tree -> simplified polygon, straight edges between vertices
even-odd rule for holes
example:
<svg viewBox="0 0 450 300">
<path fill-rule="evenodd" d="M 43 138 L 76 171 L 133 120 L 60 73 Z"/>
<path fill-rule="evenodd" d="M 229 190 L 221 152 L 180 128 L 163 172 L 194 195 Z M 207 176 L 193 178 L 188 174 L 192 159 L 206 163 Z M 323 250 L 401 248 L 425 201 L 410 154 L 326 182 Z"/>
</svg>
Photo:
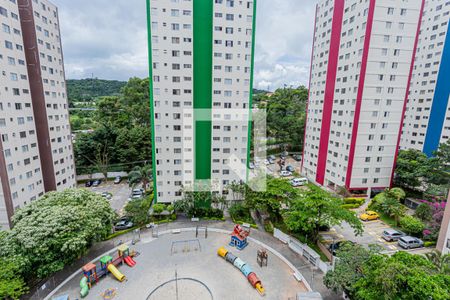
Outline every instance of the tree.
<svg viewBox="0 0 450 300">
<path fill-rule="evenodd" d="M 396 224 L 398 227 L 399 219 L 405 214 L 406 208 L 403 204 L 399 203 L 405 196 L 405 192 L 399 188 L 395 188 L 391 189 L 387 189 L 383 192 L 375 196 L 371 204 L 369 205 L 370 209 L 378 210 L 382 212 L 395 219 Z"/>
<path fill-rule="evenodd" d="M 135 167 L 128 175 L 129 184 L 131 187 L 135 186 L 140 183 L 142 183 L 142 187 L 144 190 L 148 188 L 148 184 L 152 179 L 152 170 L 151 166 L 147 165 L 146 166 L 140 167 Z"/>
<path fill-rule="evenodd" d="M 416 208 L 415 212 L 415 216 L 423 221 L 431 221 L 433 213 L 433 210 L 431 206 L 427 203 L 422 203 Z"/>
<path fill-rule="evenodd" d="M 424 256 L 411 254 L 407 252 L 399 251 L 391 256 L 378 254 L 371 255 L 369 259 L 362 265 L 362 275 L 353 286 L 355 299 L 447 299 L 450 292 L 450 276 L 438 272 L 433 265 Z"/>
<path fill-rule="evenodd" d="M 20 266 L 9 260 L 5 258 L 0 257 L 0 299 L 18 299 L 24 294 L 28 291 L 28 289 L 22 276 Z"/>
<path fill-rule="evenodd" d="M 401 217 L 400 224 L 401 228 L 407 233 L 416 236 L 420 236 L 425 228 L 425 224 L 419 219 L 412 216 L 407 215 L 402 218 Z"/>
<path fill-rule="evenodd" d="M 362 269 L 363 266 L 373 253 L 378 253 L 378 249 L 371 247 L 368 250 L 361 245 L 357 244 L 345 243 L 337 251 L 336 256 L 338 257 L 334 269 L 331 271 L 327 272 L 323 280 L 326 287 L 337 293 L 344 292 L 353 299 L 355 292 L 354 284 L 363 276 Z"/>
<path fill-rule="evenodd" d="M 125 207 L 125 211 L 127 215 L 131 217 L 134 224 L 142 225 L 147 223 L 148 221 L 148 215 L 151 205 L 153 201 L 153 195 L 152 195 L 139 199 L 134 199 L 128 202 L 126 206 Z"/>
<path fill-rule="evenodd" d="M 436 270 L 440 273 L 448 275 L 450 275 L 450 254 L 448 254 L 442 255 L 442 253 L 435 249 L 433 251 L 426 253 L 425 254 L 426 258 L 434 265 Z"/>
<path fill-rule="evenodd" d="M 246 188 L 244 205 L 250 209 L 257 209 L 269 213 L 272 218 L 276 221 L 281 220 L 281 207 L 282 203 L 287 204 L 289 200 L 297 194 L 297 190 L 291 186 L 289 182 L 283 179 L 278 178 L 268 177 L 266 184 L 266 191 L 254 191 L 247 187 Z"/>
<path fill-rule="evenodd" d="M 299 196 L 298 198 L 290 202 L 290 207 L 283 215 L 285 223 L 289 230 L 297 232 L 301 232 L 307 234 L 315 243 L 318 239 L 319 235 L 319 228 L 323 226 L 332 226 L 339 225 L 344 221 L 346 222 L 354 229 L 355 235 L 360 235 L 363 231 L 362 223 L 354 213 L 342 207 L 343 201 L 330 195 L 330 194 L 320 189 L 316 189 Z"/>
<path fill-rule="evenodd" d="M 274 138 L 279 142 L 289 143 L 291 145 L 298 148 L 303 147 L 304 131 L 304 127 L 306 119 L 306 105 L 308 97 L 308 91 L 306 87 L 302 86 L 297 88 L 289 88 L 277 89 L 270 97 L 266 96 L 260 97 L 258 107 L 267 111 L 267 126 L 268 136 Z"/>
<path fill-rule="evenodd" d="M 30 263 L 30 268 L 38 278 L 43 278 L 60 270 L 66 265 L 83 254 L 93 242 L 101 240 L 111 233 L 113 219 L 115 215 L 108 201 L 99 195 L 85 190 L 69 189 L 61 192 L 52 192 L 16 211 L 13 218 L 14 226 L 10 233 L 12 242 L 16 245 L 16 249 L 21 249 L 15 255 L 23 255 Z"/>
<path fill-rule="evenodd" d="M 394 182 L 395 180 L 395 185 L 414 189 L 420 187 L 422 183 L 421 179 L 427 172 L 429 170 L 428 165 L 428 158 L 423 152 L 413 149 L 407 150 L 401 150 L 398 155 L 395 171 Z"/>
</svg>

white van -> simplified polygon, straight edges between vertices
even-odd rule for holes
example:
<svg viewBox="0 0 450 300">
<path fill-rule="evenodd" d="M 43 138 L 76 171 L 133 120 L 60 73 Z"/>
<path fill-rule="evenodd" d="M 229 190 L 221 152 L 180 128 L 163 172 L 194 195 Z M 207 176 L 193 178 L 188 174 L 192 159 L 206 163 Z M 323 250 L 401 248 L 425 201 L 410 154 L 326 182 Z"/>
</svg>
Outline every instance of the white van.
<svg viewBox="0 0 450 300">
<path fill-rule="evenodd" d="M 294 187 L 302 186 L 307 184 L 308 183 L 308 179 L 306 178 L 295 178 L 291 180 L 291 185 Z"/>
</svg>

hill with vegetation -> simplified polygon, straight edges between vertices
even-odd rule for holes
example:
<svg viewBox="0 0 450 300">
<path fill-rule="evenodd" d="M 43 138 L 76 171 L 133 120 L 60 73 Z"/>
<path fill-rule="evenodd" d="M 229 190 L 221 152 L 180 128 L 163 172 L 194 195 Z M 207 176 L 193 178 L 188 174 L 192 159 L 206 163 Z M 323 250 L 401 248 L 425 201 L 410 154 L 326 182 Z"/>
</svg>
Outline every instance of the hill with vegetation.
<svg viewBox="0 0 450 300">
<path fill-rule="evenodd" d="M 89 102 L 93 100 L 98 97 L 107 96 L 116 96 L 120 94 L 121 89 L 125 86 L 127 82 L 123 81 L 111 80 L 106 80 L 94 78 L 94 79 L 67 80 L 67 87 L 68 93 L 69 103 L 78 102 Z"/>
</svg>

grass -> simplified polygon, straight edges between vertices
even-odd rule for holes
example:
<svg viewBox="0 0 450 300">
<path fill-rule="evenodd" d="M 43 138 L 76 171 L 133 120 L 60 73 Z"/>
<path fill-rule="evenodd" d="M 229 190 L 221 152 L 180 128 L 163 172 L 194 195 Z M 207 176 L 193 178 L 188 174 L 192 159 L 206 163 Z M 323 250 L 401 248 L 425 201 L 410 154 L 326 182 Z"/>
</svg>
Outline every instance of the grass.
<svg viewBox="0 0 450 300">
<path fill-rule="evenodd" d="M 383 213 L 379 213 L 381 221 L 389 226 L 394 229 L 402 231 L 402 230 L 399 225 L 398 227 L 396 224 L 395 219 Z"/>
</svg>

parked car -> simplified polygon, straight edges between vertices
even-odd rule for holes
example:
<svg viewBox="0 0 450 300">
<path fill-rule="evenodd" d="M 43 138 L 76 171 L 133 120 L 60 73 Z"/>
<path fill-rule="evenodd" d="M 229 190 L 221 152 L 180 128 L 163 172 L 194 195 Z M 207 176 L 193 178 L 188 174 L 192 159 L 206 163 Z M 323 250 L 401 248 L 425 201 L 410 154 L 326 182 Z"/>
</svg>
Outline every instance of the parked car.
<svg viewBox="0 0 450 300">
<path fill-rule="evenodd" d="M 406 235 L 403 232 L 392 229 L 387 229 L 383 231 L 382 235 L 383 239 L 384 239 L 389 242 L 396 241 L 400 238 Z"/>
<path fill-rule="evenodd" d="M 100 185 L 102 182 L 102 180 L 100 179 L 98 179 L 94 181 L 93 180 L 92 187 L 96 187 Z"/>
<path fill-rule="evenodd" d="M 366 211 L 366 212 L 360 215 L 359 218 L 363 221 L 375 220 L 379 219 L 379 214 L 373 211 Z"/>
<path fill-rule="evenodd" d="M 252 162 L 250 162 L 249 165 L 249 169 L 254 169 L 255 168 L 255 164 Z"/>
<path fill-rule="evenodd" d="M 271 155 L 270 154 L 269 159 L 275 161 L 276 159 L 275 155 Z"/>
<path fill-rule="evenodd" d="M 276 160 L 271 158 L 270 156 L 268 159 L 268 160 L 270 164 L 275 164 Z"/>
<path fill-rule="evenodd" d="M 139 199 L 143 197 L 144 195 L 144 190 L 141 188 L 136 188 L 138 189 L 133 189 L 131 195 L 130 199 Z"/>
<path fill-rule="evenodd" d="M 118 184 L 122 181 L 122 177 L 120 176 L 116 176 L 114 180 L 114 184 Z"/>
<path fill-rule="evenodd" d="M 286 167 L 286 170 L 290 172 L 294 172 L 295 170 L 295 168 L 293 166 L 289 165 Z"/>
<path fill-rule="evenodd" d="M 102 191 L 101 196 L 109 200 L 112 199 L 112 194 L 108 192 L 103 192 Z"/>
<path fill-rule="evenodd" d="M 120 231 L 118 230 L 123 230 L 128 229 L 133 227 L 133 222 L 132 222 L 129 220 L 122 220 L 115 224 L 115 230 Z"/>
<path fill-rule="evenodd" d="M 308 183 L 308 179 L 306 178 L 293 178 L 290 182 L 293 187 L 302 186 L 307 184 Z"/>
<path fill-rule="evenodd" d="M 292 176 L 292 172 L 291 172 L 284 170 L 282 171 L 280 171 L 280 176 L 285 177 L 287 177 Z"/>
<path fill-rule="evenodd" d="M 415 237 L 409 236 L 404 236 L 398 239 L 398 245 L 403 248 L 405 249 L 420 248 L 424 246 L 424 242 L 420 239 Z"/>
<path fill-rule="evenodd" d="M 266 166 L 271 164 L 269 160 L 267 158 L 266 160 L 265 158 L 264 163 Z"/>
<path fill-rule="evenodd" d="M 351 241 L 350 241 L 342 240 L 344 241 L 340 241 L 330 244 L 328 248 L 330 252 L 334 256 L 336 256 L 336 252 L 342 245 L 349 244 L 354 245 L 355 243 Z"/>
<path fill-rule="evenodd" d="M 93 183 L 93 181 L 91 180 L 85 182 L 85 187 L 91 187 Z"/>
<path fill-rule="evenodd" d="M 302 155 L 297 154 L 292 156 L 294 159 L 294 160 L 299 161 L 303 160 L 302 159 Z"/>
</svg>

